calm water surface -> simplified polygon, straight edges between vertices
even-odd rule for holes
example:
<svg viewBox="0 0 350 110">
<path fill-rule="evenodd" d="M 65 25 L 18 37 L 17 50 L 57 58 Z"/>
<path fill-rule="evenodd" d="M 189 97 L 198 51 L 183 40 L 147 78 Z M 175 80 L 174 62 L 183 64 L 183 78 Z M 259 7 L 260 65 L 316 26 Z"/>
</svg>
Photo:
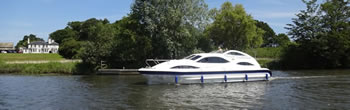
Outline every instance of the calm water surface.
<svg viewBox="0 0 350 110">
<path fill-rule="evenodd" d="M 132 76 L 34 76 L 12 75 L 0 75 L 0 109 L 63 109 L 67 110 L 80 109 L 268 109 L 266 110 L 275 109 L 350 109 L 350 70 L 310 70 L 308 71 L 273 71 L 274 77 L 269 81 L 256 82 L 234 83 L 201 84 L 183 85 L 149 85 L 145 84 L 146 80 L 140 75 Z"/>
</svg>

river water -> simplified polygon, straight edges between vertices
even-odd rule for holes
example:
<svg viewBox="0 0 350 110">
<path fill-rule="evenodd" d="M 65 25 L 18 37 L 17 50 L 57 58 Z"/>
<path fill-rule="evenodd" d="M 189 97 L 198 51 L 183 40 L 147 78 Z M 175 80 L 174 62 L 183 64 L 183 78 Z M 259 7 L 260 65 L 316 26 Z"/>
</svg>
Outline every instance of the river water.
<svg viewBox="0 0 350 110">
<path fill-rule="evenodd" d="M 0 75 L 0 109 L 27 109 L 31 109 L 35 110 L 42 109 L 61 109 L 65 110 L 86 109 L 264 109 L 268 110 L 273 109 L 350 109 L 350 70 L 310 70 L 306 71 L 273 71 L 273 78 L 269 81 L 253 82 L 231 83 L 202 84 L 180 85 L 146 85 L 146 79 L 140 75 L 128 76 L 43 76 L 9 75 Z"/>
</svg>

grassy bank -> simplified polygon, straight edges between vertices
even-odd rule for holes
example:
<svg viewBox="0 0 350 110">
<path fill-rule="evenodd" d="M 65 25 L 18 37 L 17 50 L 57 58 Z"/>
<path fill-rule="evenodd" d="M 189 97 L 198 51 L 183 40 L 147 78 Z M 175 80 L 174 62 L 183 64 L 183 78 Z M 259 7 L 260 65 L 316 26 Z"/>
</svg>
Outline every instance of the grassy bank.
<svg viewBox="0 0 350 110">
<path fill-rule="evenodd" d="M 49 61 L 55 61 L 64 60 L 64 58 L 58 54 L 25 54 L 11 53 L 7 53 L 5 54 L 0 54 L 0 60 L 5 61 L 44 61 L 42 60 Z"/>
<path fill-rule="evenodd" d="M 33 74 L 52 74 L 50 73 L 59 74 L 76 74 L 84 72 L 87 70 L 86 67 L 79 62 L 73 61 L 68 61 L 58 54 L 0 54 L 0 73 L 3 74 Z M 22 62 L 26 62 L 24 63 L 7 63 L 10 62 L 15 62 L 17 61 Z"/>
<path fill-rule="evenodd" d="M 2 61 L 0 64 L 0 73 L 7 74 L 11 73 L 26 74 L 46 74 L 50 73 L 65 74 L 73 74 L 77 72 L 77 64 L 79 63 L 73 62 L 65 63 L 51 62 L 47 63 L 29 64 L 6 64 Z"/>
</svg>

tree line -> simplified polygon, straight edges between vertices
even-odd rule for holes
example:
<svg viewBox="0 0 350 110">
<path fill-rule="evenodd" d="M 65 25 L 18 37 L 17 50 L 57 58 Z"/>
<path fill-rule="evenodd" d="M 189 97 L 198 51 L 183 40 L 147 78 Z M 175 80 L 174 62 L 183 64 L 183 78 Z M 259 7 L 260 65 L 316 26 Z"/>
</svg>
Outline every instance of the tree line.
<svg viewBox="0 0 350 110">
<path fill-rule="evenodd" d="M 213 51 L 219 47 L 224 48 L 242 50 L 253 48 L 266 47 L 282 47 L 283 52 L 280 60 L 271 64 L 278 68 L 291 69 L 330 68 L 350 68 L 350 38 L 349 34 L 350 30 L 349 16 L 350 16 L 349 0 L 327 0 L 322 3 L 317 3 L 317 0 L 303 1 L 307 8 L 296 14 L 297 17 L 292 19 L 293 24 L 287 24 L 288 34 L 276 34 L 267 23 L 254 19 L 251 15 L 247 14 L 241 4 L 232 5 L 230 2 L 223 3 L 219 9 L 209 9 L 204 0 L 169 0 L 165 1 L 151 0 L 135 0 L 131 8 L 131 12 L 120 20 L 111 23 L 106 19 L 98 19 L 92 18 L 85 21 L 75 21 L 69 22 L 65 28 L 56 31 L 50 34 L 50 37 L 60 44 L 59 54 L 68 59 L 83 59 L 83 65 L 95 70 L 99 68 L 102 60 L 110 68 L 136 68 L 144 66 L 144 60 L 148 58 L 168 59 L 179 58 L 193 53 Z M 16 45 L 16 49 L 27 46 L 26 41 L 29 37 L 31 41 L 42 40 L 31 34 L 26 36 Z M 290 42 L 289 37 L 294 41 Z"/>
<path fill-rule="evenodd" d="M 350 38 L 349 34 L 350 30 L 349 16 L 350 16 L 349 0 L 340 1 L 338 0 L 327 0 L 320 4 L 315 0 L 308 1 L 302 0 L 306 5 L 306 9 L 296 14 L 297 17 L 292 19 L 293 24 L 287 24 L 288 34 L 293 41 L 291 42 L 286 34 L 276 34 L 267 23 L 253 19 L 251 15 L 247 14 L 241 4 L 232 5 L 230 2 L 223 3 L 219 10 L 215 8 L 209 10 L 207 4 L 202 0 L 170 0 L 166 1 L 150 0 L 135 0 L 131 8 L 131 12 L 120 20 L 111 23 L 106 19 L 98 19 L 92 18 L 85 21 L 77 21 L 69 22 L 65 28 L 56 31 L 50 34 L 50 37 L 60 44 L 59 54 L 68 59 L 83 59 L 83 65 L 95 70 L 99 68 L 102 60 L 110 68 L 136 68 L 144 66 L 144 60 L 148 58 L 168 59 L 179 58 L 193 53 L 214 51 L 218 47 L 230 49 L 244 50 L 246 49 L 264 47 L 282 47 L 283 52 L 279 61 L 271 64 L 278 68 L 291 69 L 330 68 L 350 68 Z M 28 38 L 32 41 L 44 41 L 32 34 L 26 36 L 16 44 L 16 50 L 20 47 L 26 47 Z"/>
<path fill-rule="evenodd" d="M 254 20 L 252 16 L 246 13 L 242 5 L 240 4 L 233 5 L 229 2 L 223 3 L 220 9 L 209 9 L 206 3 L 202 0 L 135 0 L 131 8 L 131 12 L 120 20 L 112 23 L 106 19 L 101 20 L 93 18 L 83 21 L 77 21 L 69 22 L 65 28 L 56 31 L 50 34 L 50 37 L 60 44 L 59 54 L 66 58 L 80 58 L 85 64 L 94 69 L 100 68 L 101 61 L 109 66 L 107 68 L 136 68 L 144 66 L 144 61 L 149 58 L 168 59 L 180 58 L 193 53 L 204 52 L 209 52 L 219 47 L 224 48 L 242 50 L 249 48 L 256 48 L 262 46 L 277 46 L 284 45 L 284 42 L 289 42 L 288 38 L 285 34 L 275 35 L 274 31 L 265 22 Z"/>
<path fill-rule="evenodd" d="M 288 24 L 288 27 L 285 28 L 289 30 L 288 34 L 294 39 L 295 43 L 294 43 L 286 48 L 284 54 L 280 63 L 281 68 L 301 69 L 318 68 L 350 68 L 350 0 L 327 0 L 323 3 L 319 3 L 315 0 L 305 1 L 307 0 L 302 0 L 306 5 L 306 10 L 302 10 L 296 14 L 297 17 L 292 19 L 293 24 Z"/>
</svg>

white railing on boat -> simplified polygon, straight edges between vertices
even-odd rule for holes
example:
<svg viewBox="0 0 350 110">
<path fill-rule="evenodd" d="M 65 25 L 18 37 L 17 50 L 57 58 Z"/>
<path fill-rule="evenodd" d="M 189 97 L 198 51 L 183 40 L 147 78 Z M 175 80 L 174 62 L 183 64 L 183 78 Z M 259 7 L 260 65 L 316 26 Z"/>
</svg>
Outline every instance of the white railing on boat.
<svg viewBox="0 0 350 110">
<path fill-rule="evenodd" d="M 160 63 L 165 62 L 171 60 L 169 59 L 146 59 L 145 62 L 147 65 L 147 67 L 151 67 Z M 151 62 L 155 65 L 150 65 L 149 62 Z"/>
</svg>

